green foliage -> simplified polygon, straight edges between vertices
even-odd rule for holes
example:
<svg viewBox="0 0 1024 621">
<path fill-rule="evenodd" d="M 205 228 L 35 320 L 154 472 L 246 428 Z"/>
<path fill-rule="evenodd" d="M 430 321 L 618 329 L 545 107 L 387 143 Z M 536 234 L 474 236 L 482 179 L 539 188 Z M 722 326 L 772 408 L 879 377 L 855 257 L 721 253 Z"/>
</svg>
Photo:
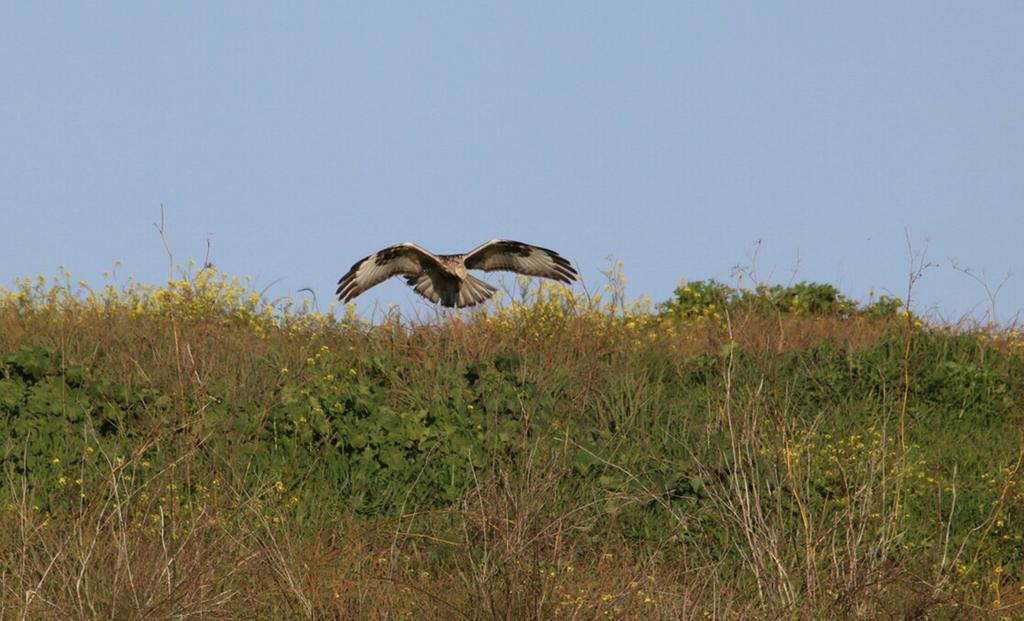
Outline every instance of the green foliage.
<svg viewBox="0 0 1024 621">
<path fill-rule="evenodd" d="M 902 312 L 903 302 L 897 297 L 882 294 L 879 298 L 868 303 L 862 310 L 863 314 L 880 318 L 895 316 Z"/>
<path fill-rule="evenodd" d="M 509 349 L 492 357 L 438 366 L 432 395 L 418 394 L 415 405 L 400 398 L 416 367 L 406 359 L 368 355 L 351 364 L 323 351 L 299 371 L 288 371 L 271 404 L 222 404 L 208 409 L 202 422 L 211 467 L 228 454 L 246 462 L 254 480 L 283 480 L 288 489 L 308 488 L 318 497 L 367 515 L 390 515 L 406 506 L 439 508 L 458 502 L 478 480 L 521 465 L 526 447 L 548 444 L 550 450 L 570 438 L 575 447 L 566 454 L 572 474 L 561 481 L 568 495 L 593 486 L 610 495 L 599 511 L 616 519 L 623 533 L 640 540 L 662 538 L 675 529 L 682 514 L 701 524 L 709 520 L 699 463 L 715 457 L 695 452 L 690 426 L 709 423 L 706 401 L 720 389 L 722 357 L 700 356 L 669 373 L 650 375 L 652 367 L 612 379 L 607 389 L 624 394 L 640 380 L 646 393 L 660 396 L 631 413 L 605 403 L 583 418 L 557 423 L 561 405 L 544 399 L 538 383 L 524 379 L 521 371 L 529 358 Z M 64 366 L 57 352 L 39 348 L 23 348 L 4 356 L 0 371 L 0 434 L 8 476 L 28 475 L 45 487 L 63 473 L 80 468 L 94 446 L 107 455 L 125 455 L 172 411 L 172 398 L 148 387 L 121 385 L 93 378 L 82 366 Z M 984 364 L 975 338 L 922 335 L 915 342 L 909 407 L 914 442 L 923 469 L 932 479 L 959 476 L 962 490 L 970 490 L 979 503 L 966 506 L 956 522 L 965 528 L 979 521 L 1000 490 L 977 477 L 1007 466 L 1019 439 L 1015 433 L 1023 372 L 1019 360 L 988 353 Z M 901 372 L 899 339 L 854 351 L 828 343 L 767 361 L 735 352 L 733 375 L 741 394 L 757 382 L 774 397 L 762 407 L 792 409 L 822 452 L 838 438 L 866 437 L 893 403 Z M 811 473 L 823 495 L 807 500 L 825 504 L 838 493 L 833 469 L 825 459 Z M 156 447 L 146 455 L 155 463 L 170 462 L 178 455 Z M 530 428 L 524 428 L 523 411 L 531 409 Z M 546 410 L 531 407 L 545 401 Z"/>
<path fill-rule="evenodd" d="M 758 287 L 757 294 L 757 299 L 766 298 L 773 309 L 782 312 L 791 312 L 814 315 L 829 314 L 847 315 L 856 309 L 856 304 L 841 294 L 835 287 L 829 284 L 800 282 L 792 286 L 784 287 L 778 284 L 768 288 Z"/>
<path fill-rule="evenodd" d="M 101 381 L 89 381 L 87 371 L 80 366 L 62 367 L 59 355 L 49 350 L 36 347 L 25 347 L 0 358 L 0 446 L 0 455 L 9 481 L 12 477 L 29 476 L 35 480 L 52 482 L 68 469 L 80 466 L 84 456 L 94 453 L 96 449 L 84 450 L 88 446 L 100 446 L 115 454 L 128 434 L 126 429 L 138 423 L 152 391 L 145 389 L 133 390 Z"/>
<path fill-rule="evenodd" d="M 659 308 L 662 314 L 682 319 L 692 319 L 711 316 L 720 317 L 722 311 L 734 307 L 742 296 L 742 292 L 711 279 L 684 283 L 674 291 L 675 298 L 660 304 Z"/>
<path fill-rule="evenodd" d="M 712 279 L 684 283 L 675 290 L 673 298 L 659 305 L 661 315 L 684 320 L 712 317 L 721 318 L 724 312 L 737 312 L 776 313 L 818 316 L 827 315 L 847 317 L 856 314 L 864 314 L 879 317 L 895 316 L 902 306 L 901 301 L 885 295 L 863 306 L 848 298 L 832 285 L 802 281 L 790 286 L 759 284 L 754 290 L 734 288 Z"/>
</svg>

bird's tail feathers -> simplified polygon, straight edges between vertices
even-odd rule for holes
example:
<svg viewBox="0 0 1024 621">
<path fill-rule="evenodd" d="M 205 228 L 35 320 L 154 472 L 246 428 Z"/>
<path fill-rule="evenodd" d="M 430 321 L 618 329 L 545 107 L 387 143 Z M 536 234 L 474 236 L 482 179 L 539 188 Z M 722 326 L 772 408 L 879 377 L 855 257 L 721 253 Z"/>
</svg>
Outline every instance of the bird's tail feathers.
<svg viewBox="0 0 1024 621">
<path fill-rule="evenodd" d="M 406 282 L 420 295 L 433 302 L 440 303 L 444 306 L 461 308 L 476 305 L 489 299 L 498 289 L 485 282 L 470 275 L 459 286 L 455 281 L 442 280 L 434 281 L 428 273 L 423 274 L 406 276 Z"/>
<path fill-rule="evenodd" d="M 462 307 L 472 306 L 484 302 L 494 295 L 497 289 L 491 285 L 470 275 L 466 279 L 460 288 L 457 306 Z"/>
</svg>

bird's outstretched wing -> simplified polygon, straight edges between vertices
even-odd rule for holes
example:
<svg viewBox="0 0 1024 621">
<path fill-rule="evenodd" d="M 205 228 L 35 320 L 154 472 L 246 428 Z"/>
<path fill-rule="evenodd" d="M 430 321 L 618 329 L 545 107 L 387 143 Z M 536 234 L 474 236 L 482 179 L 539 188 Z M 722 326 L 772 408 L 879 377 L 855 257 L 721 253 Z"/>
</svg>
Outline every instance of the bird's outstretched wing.
<svg viewBox="0 0 1024 621">
<path fill-rule="evenodd" d="M 434 254 L 411 242 L 407 242 L 385 248 L 356 262 L 344 276 L 339 280 L 336 294 L 340 301 L 348 302 L 368 289 L 393 276 L 402 274 L 409 275 L 417 275 L 430 268 L 437 267 L 438 259 Z"/>
<path fill-rule="evenodd" d="M 546 277 L 566 283 L 570 283 L 578 278 L 578 274 L 569 261 L 552 250 L 512 240 L 492 240 L 477 247 L 465 255 L 464 262 L 467 268 L 488 271 L 510 271 L 526 275 Z"/>
</svg>

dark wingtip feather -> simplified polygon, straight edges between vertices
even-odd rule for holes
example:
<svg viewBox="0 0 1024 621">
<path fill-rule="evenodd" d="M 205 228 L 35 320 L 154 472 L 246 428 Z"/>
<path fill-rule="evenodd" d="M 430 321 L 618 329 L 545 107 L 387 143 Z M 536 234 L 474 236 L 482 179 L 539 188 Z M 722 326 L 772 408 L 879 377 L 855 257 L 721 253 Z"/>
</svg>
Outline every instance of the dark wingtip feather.
<svg viewBox="0 0 1024 621">
<path fill-rule="evenodd" d="M 578 273 L 569 260 L 563 257 L 555 251 L 548 249 L 541 249 L 546 252 L 555 265 L 555 269 L 558 275 L 555 279 L 568 284 L 578 279 Z"/>
<path fill-rule="evenodd" d="M 355 277 L 358 269 L 364 263 L 373 255 L 368 256 L 356 261 L 350 268 L 338 281 L 338 285 L 336 291 L 336 295 L 338 299 L 346 303 L 352 300 L 357 294 L 353 293 Z"/>
<path fill-rule="evenodd" d="M 336 295 L 340 300 L 347 301 L 345 299 L 346 290 L 349 289 L 353 279 L 353 272 L 349 272 L 339 280 L 337 289 L 336 290 Z"/>
</svg>

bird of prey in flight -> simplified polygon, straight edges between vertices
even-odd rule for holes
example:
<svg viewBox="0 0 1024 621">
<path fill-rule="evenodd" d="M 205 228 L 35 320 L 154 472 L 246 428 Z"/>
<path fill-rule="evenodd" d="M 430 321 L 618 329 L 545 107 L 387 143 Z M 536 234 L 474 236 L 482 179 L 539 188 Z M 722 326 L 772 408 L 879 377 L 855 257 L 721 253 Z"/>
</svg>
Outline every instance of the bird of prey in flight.
<svg viewBox="0 0 1024 621">
<path fill-rule="evenodd" d="M 578 278 L 578 273 L 567 260 L 552 250 L 512 240 L 491 240 L 464 254 L 438 255 L 410 242 L 390 246 L 357 261 L 339 281 L 336 293 L 340 300 L 347 303 L 368 289 L 393 276 L 402 275 L 415 292 L 429 300 L 447 307 L 466 307 L 478 304 L 490 298 L 498 290 L 489 284 L 468 274 L 468 270 L 507 271 L 553 279 L 565 283 L 570 283 Z"/>
</svg>

